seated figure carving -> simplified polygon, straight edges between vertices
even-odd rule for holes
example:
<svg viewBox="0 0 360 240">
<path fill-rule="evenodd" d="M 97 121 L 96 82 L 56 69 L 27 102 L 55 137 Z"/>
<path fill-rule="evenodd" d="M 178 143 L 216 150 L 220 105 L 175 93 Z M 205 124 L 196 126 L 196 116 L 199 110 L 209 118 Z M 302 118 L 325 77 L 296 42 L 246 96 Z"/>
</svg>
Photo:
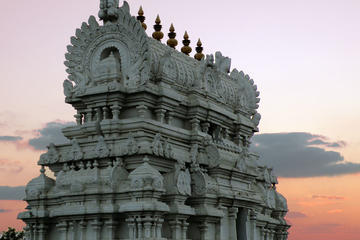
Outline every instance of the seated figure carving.
<svg viewBox="0 0 360 240">
<path fill-rule="evenodd" d="M 94 74 L 95 78 L 96 79 L 94 79 L 97 84 L 101 84 L 114 81 L 120 81 L 121 79 L 121 69 L 120 58 L 118 52 L 111 51 L 109 55 L 106 57 L 100 60 L 100 61 L 96 67 Z"/>
</svg>

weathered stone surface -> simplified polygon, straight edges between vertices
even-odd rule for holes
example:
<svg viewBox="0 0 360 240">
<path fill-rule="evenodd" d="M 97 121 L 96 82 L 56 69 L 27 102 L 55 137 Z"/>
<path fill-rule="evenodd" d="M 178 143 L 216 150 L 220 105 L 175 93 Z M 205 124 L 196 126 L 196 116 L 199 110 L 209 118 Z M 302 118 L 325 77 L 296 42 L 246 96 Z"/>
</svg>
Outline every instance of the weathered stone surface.
<svg viewBox="0 0 360 240">
<path fill-rule="evenodd" d="M 257 130 L 261 117 L 257 111 L 259 100 L 259 93 L 253 80 L 242 72 L 235 69 L 230 72 L 231 59 L 217 52 L 198 61 L 160 42 L 148 37 L 141 25 L 130 13 L 128 3 L 119 8 L 119 0 L 101 0 L 99 15 L 104 24 L 99 24 L 93 16 L 76 31 L 65 55 L 68 78 L 63 84 L 66 103 L 71 104 L 77 111 L 75 118 L 77 125 L 65 128 L 62 132 L 72 143 L 57 146 L 50 144 L 47 152 L 42 155 L 38 163 L 42 168 L 40 176 L 30 181 L 26 188 L 26 200 L 30 207 L 18 216 L 26 223 L 27 240 L 67 239 L 159 239 L 254 240 L 286 240 L 289 226 L 284 219 L 287 209 L 286 199 L 276 190 L 277 179 L 269 168 L 260 164 L 257 155 L 249 151 L 250 139 Z M 46 176 L 44 166 L 54 173 L 55 179 Z"/>
</svg>

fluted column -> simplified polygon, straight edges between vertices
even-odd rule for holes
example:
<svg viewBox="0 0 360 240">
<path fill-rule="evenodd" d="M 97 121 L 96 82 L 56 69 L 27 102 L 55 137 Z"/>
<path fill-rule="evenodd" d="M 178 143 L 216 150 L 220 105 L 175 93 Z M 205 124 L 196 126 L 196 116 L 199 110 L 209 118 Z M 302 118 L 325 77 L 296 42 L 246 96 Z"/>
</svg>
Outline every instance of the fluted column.
<svg viewBox="0 0 360 240">
<path fill-rule="evenodd" d="M 229 228 L 229 240 L 237 240 L 236 220 L 237 218 L 238 208 L 229 208 L 228 210 Z"/>
<path fill-rule="evenodd" d="M 80 232 L 79 240 L 86 240 L 87 224 L 86 220 L 82 220 L 81 222 L 80 220 L 79 227 L 79 234 Z"/>
<path fill-rule="evenodd" d="M 119 120 L 119 118 L 121 107 L 118 105 L 116 104 L 112 106 L 111 109 L 112 110 L 113 120 Z"/>
<path fill-rule="evenodd" d="M 102 224 L 101 220 L 97 219 L 96 219 L 92 222 L 91 223 L 92 227 L 94 231 L 95 239 L 96 240 L 101 240 L 101 230 Z"/>
<path fill-rule="evenodd" d="M 169 125 L 173 125 L 174 117 L 175 113 L 171 111 L 168 111 L 167 114 L 167 122 Z"/>
<path fill-rule="evenodd" d="M 136 107 L 136 108 L 138 112 L 138 117 L 142 118 L 146 118 L 145 117 L 148 107 L 144 105 L 140 105 Z"/>
<path fill-rule="evenodd" d="M 182 227 L 181 229 L 182 222 L 176 218 L 174 219 L 173 219 L 169 221 L 169 225 L 171 229 L 172 235 L 171 235 L 173 240 L 181 239 L 182 235 Z"/>
<path fill-rule="evenodd" d="M 129 238 L 130 240 L 134 240 L 136 237 L 136 226 L 135 217 L 130 217 L 126 219 L 126 221 L 128 225 L 129 234 Z"/>
<path fill-rule="evenodd" d="M 56 227 L 60 234 L 60 236 L 59 240 L 68 240 L 68 225 L 66 221 L 63 221 L 59 223 L 56 226 Z"/>
<path fill-rule="evenodd" d="M 200 236 L 200 240 L 208 240 L 207 233 L 208 235 L 208 227 L 209 229 L 208 222 L 205 220 L 199 224 Z"/>
<path fill-rule="evenodd" d="M 77 240 L 76 237 L 75 227 L 75 223 L 74 221 L 70 221 L 69 224 L 69 230 L 68 228 L 69 234 L 69 240 Z"/>
<path fill-rule="evenodd" d="M 46 240 L 47 229 L 48 229 L 47 225 L 46 225 L 43 223 L 42 223 L 38 225 L 37 229 L 38 235 L 37 239 L 40 240 Z"/>
<path fill-rule="evenodd" d="M 107 221 L 106 220 L 105 225 L 107 229 L 108 235 L 108 239 L 113 240 L 111 239 L 115 239 L 116 229 L 118 223 L 116 223 L 118 222 L 112 219 L 111 219 Z"/>
<path fill-rule="evenodd" d="M 186 220 L 185 218 L 182 222 L 182 234 L 181 238 L 182 240 L 186 240 L 187 238 L 187 231 L 189 224 Z"/>
<path fill-rule="evenodd" d="M 164 109 L 158 109 L 156 110 L 155 110 L 157 121 L 161 122 L 159 123 L 164 123 L 164 121 L 166 110 Z"/>
<path fill-rule="evenodd" d="M 249 211 L 250 227 L 250 240 L 257 240 L 256 232 L 256 228 L 257 214 L 255 211 Z"/>
<path fill-rule="evenodd" d="M 196 133 L 199 129 L 200 120 L 199 120 L 195 118 L 191 120 L 190 121 L 191 125 L 191 129 L 193 133 Z"/>
</svg>

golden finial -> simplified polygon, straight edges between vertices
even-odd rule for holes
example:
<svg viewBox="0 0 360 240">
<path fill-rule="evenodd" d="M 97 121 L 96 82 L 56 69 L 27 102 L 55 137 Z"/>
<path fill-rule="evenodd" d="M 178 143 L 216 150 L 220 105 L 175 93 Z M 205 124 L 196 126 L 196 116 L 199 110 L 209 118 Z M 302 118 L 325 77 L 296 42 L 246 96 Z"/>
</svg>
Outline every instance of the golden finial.
<svg viewBox="0 0 360 240">
<path fill-rule="evenodd" d="M 137 21 L 138 19 L 141 23 L 142 27 L 146 30 L 147 29 L 147 25 L 143 22 L 145 21 L 144 12 L 142 7 L 141 5 L 138 12 Z"/>
<path fill-rule="evenodd" d="M 194 56 L 195 59 L 199 61 L 201 61 L 202 58 L 204 58 L 204 54 L 202 53 L 203 49 L 201 40 L 200 39 L 199 37 L 197 44 L 197 47 L 195 49 L 197 53 Z"/>
<path fill-rule="evenodd" d="M 162 25 L 160 25 L 161 21 L 159 15 L 157 15 L 157 17 L 155 21 L 156 25 L 155 23 L 154 28 L 155 32 L 152 35 L 153 38 L 159 41 L 161 41 L 161 39 L 162 39 L 164 35 L 161 31 L 162 27 Z"/>
<path fill-rule="evenodd" d="M 191 54 L 192 48 L 189 46 L 191 41 L 190 42 L 189 37 L 187 31 L 185 31 L 184 38 L 183 42 L 182 40 L 184 46 L 181 48 L 181 52 L 182 52 L 187 55 L 189 55 L 190 52 Z"/>
<path fill-rule="evenodd" d="M 169 29 L 170 32 L 168 34 L 169 40 L 168 38 L 167 45 L 169 46 L 175 49 L 175 48 L 178 44 L 178 42 L 175 38 L 176 36 L 175 29 L 172 23 Z"/>
</svg>

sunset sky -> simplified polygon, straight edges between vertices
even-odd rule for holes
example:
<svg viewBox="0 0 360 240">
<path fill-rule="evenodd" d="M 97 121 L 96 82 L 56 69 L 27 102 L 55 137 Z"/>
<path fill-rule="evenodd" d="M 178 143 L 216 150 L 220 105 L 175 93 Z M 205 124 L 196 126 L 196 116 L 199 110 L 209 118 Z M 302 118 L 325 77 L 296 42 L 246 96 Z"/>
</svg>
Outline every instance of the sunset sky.
<svg viewBox="0 0 360 240">
<path fill-rule="evenodd" d="M 253 138 L 253 149 L 261 154 L 261 160 L 274 168 L 279 177 L 278 190 L 288 199 L 289 211 L 287 219 L 291 225 L 289 240 L 359 240 L 360 228 L 360 108 L 360 0 L 231 0 L 215 1 L 211 0 L 181 1 L 157 0 L 129 0 L 132 15 L 137 15 L 138 6 L 143 5 L 148 27 L 147 34 L 151 35 L 155 17 L 159 13 L 163 27 L 163 32 L 167 34 L 170 24 L 174 24 L 178 41 L 182 40 L 184 30 L 188 31 L 193 49 L 198 38 L 202 40 L 205 54 L 209 54 L 219 50 L 226 56 L 232 57 L 232 68 L 242 70 L 254 79 L 261 94 L 261 99 L 259 111 L 262 115 L 259 134 Z M 19 188 L 38 175 L 39 168 L 36 164 L 47 142 L 62 140 L 58 129 L 75 120 L 72 107 L 64 103 L 62 84 L 67 77 L 63 63 L 66 48 L 75 32 L 90 15 L 97 16 L 99 0 L 64 0 L 58 1 L 38 0 L 2 1 L 0 20 L 0 44 L 1 48 L 0 65 L 0 231 L 12 226 L 21 229 L 23 224 L 15 217 L 27 205 L 19 199 Z"/>
</svg>

